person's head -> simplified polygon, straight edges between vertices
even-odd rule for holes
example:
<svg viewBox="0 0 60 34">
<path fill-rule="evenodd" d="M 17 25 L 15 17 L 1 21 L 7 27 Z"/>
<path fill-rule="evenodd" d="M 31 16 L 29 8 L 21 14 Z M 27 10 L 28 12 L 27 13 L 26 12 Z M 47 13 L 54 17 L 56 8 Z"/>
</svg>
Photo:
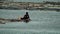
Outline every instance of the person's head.
<svg viewBox="0 0 60 34">
<path fill-rule="evenodd" d="M 28 15 L 28 12 L 25 13 Z"/>
</svg>

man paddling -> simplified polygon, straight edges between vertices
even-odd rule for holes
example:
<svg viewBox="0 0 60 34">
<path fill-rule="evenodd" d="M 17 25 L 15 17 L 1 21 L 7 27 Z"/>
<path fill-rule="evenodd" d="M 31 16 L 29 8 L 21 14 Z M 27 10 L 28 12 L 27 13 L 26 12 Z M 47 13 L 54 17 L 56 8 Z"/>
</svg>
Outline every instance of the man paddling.
<svg viewBox="0 0 60 34">
<path fill-rule="evenodd" d="M 27 21 L 31 20 L 30 19 L 28 12 L 27 11 L 23 18 L 20 19 L 26 21 Z"/>
</svg>

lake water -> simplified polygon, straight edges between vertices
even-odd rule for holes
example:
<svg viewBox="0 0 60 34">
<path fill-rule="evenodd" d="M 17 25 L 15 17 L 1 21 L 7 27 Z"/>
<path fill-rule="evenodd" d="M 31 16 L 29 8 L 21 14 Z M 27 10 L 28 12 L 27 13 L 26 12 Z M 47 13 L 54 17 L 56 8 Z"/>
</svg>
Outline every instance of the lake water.
<svg viewBox="0 0 60 34">
<path fill-rule="evenodd" d="M 60 34 L 60 12 L 53 11 L 43 10 L 2 10 L 4 9 L 0 10 L 0 18 L 6 18 L 13 19 L 11 18 L 16 19 L 20 18 L 18 17 L 23 17 L 25 13 L 25 12 L 29 12 L 30 17 L 32 21 L 28 22 L 30 23 L 20 22 L 6 22 L 6 24 L 0 24 L 0 34 Z"/>
</svg>

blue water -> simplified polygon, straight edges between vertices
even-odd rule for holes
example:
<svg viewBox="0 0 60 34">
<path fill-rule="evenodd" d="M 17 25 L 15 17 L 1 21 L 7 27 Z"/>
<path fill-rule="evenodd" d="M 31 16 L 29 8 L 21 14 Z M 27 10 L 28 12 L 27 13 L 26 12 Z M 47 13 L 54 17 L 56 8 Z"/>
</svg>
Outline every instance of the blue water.
<svg viewBox="0 0 60 34">
<path fill-rule="evenodd" d="M 6 24 L 0 24 L 0 34 L 60 34 L 60 12 L 52 11 L 44 10 L 40 11 L 42 10 L 0 10 L 0 18 L 6 18 L 13 19 L 11 18 L 16 19 L 20 18 L 18 17 L 23 17 L 25 13 L 25 12 L 29 12 L 30 17 L 32 21 L 28 22 L 30 23 L 20 22 L 6 22 Z"/>
</svg>

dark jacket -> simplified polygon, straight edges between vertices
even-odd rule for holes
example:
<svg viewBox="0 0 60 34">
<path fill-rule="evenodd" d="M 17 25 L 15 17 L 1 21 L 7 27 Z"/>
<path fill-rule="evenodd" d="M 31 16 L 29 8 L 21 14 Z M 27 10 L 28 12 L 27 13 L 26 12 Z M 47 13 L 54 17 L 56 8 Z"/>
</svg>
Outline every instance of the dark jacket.
<svg viewBox="0 0 60 34">
<path fill-rule="evenodd" d="M 25 19 L 29 19 L 29 15 L 24 15 L 23 19 L 24 18 Z"/>
<path fill-rule="evenodd" d="M 28 12 L 27 11 L 23 18 L 20 19 L 30 19 L 29 16 Z"/>
</svg>

